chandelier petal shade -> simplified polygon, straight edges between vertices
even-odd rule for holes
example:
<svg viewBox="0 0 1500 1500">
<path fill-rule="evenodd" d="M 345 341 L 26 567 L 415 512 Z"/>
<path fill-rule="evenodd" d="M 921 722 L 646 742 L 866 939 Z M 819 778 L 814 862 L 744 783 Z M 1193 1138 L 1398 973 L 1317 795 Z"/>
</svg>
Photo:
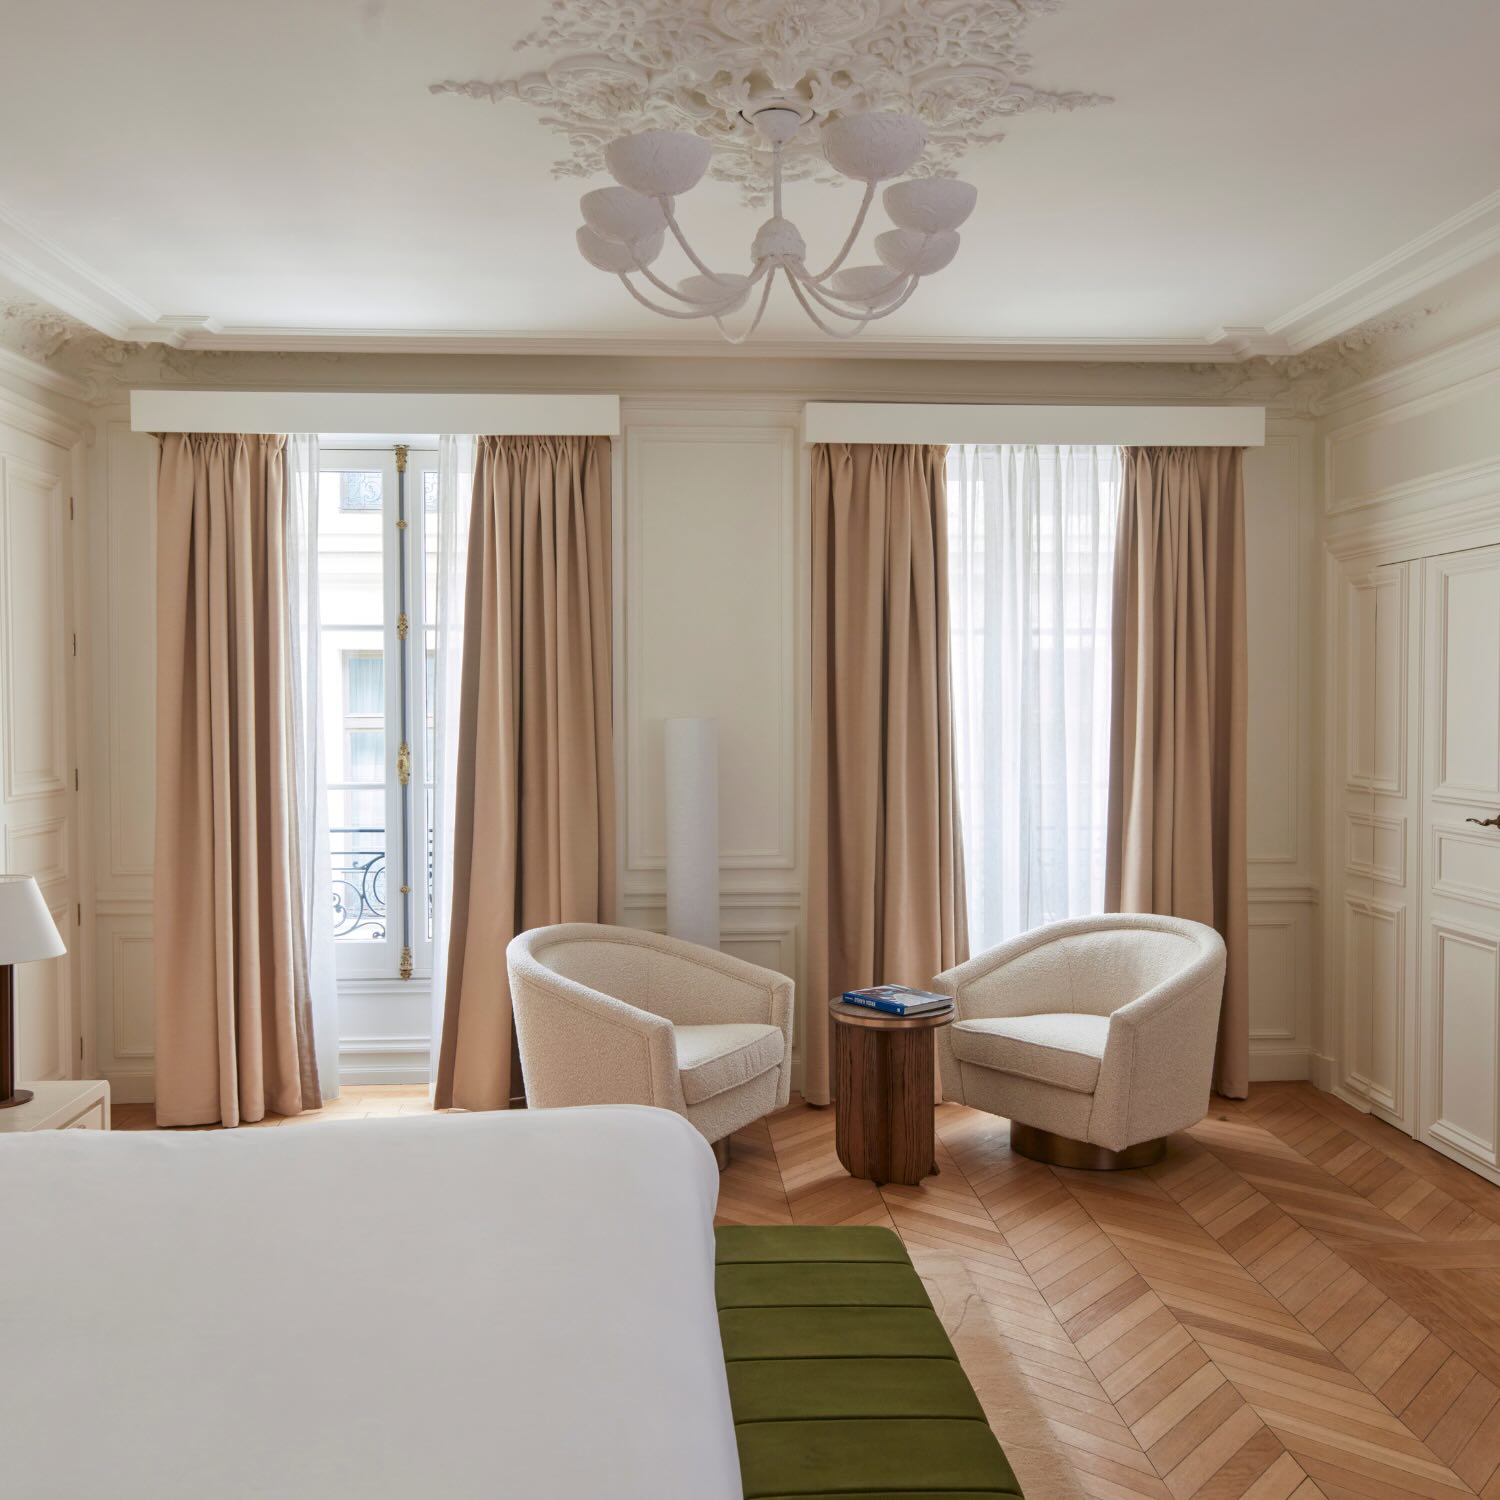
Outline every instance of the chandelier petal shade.
<svg viewBox="0 0 1500 1500">
<path fill-rule="evenodd" d="M 822 332 L 847 338 L 903 306 L 923 277 L 942 271 L 955 257 L 961 240 L 957 230 L 973 210 L 978 194 L 973 186 L 950 179 L 922 178 L 892 183 L 883 193 L 884 208 L 895 226 L 874 238 L 879 265 L 844 266 L 864 227 L 879 184 L 910 171 L 922 156 L 928 135 L 916 118 L 884 110 L 842 115 L 823 124 L 820 141 L 828 162 L 841 174 L 865 185 L 851 230 L 831 262 L 816 275 L 808 269 L 805 237 L 782 210 L 783 150 L 810 122 L 814 112 L 799 98 L 775 98 L 742 112 L 770 155 L 772 211 L 751 240 L 749 273 L 714 270 L 692 248 L 676 218 L 676 199 L 696 185 L 710 167 L 710 142 L 690 132 L 650 130 L 616 139 L 604 149 L 604 161 L 618 185 L 592 190 L 580 199 L 584 225 L 577 232 L 578 248 L 590 265 L 618 277 L 632 297 L 663 317 L 691 320 L 712 318 L 730 342 L 747 339 L 761 323 L 776 276 L 781 274 L 804 312 Z M 696 272 L 672 284 L 652 270 L 669 233 Z M 754 310 L 747 325 L 735 333 L 722 320 L 751 303 Z"/>
</svg>

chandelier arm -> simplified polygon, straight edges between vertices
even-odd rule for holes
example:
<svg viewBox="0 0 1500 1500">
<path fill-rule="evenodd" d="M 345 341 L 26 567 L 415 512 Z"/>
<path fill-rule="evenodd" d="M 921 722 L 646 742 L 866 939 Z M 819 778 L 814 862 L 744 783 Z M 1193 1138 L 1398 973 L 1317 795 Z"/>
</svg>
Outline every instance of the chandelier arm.
<svg viewBox="0 0 1500 1500">
<path fill-rule="evenodd" d="M 637 268 L 653 286 L 675 300 L 701 309 L 705 307 L 704 303 L 688 297 L 659 277 L 647 265 L 638 265 Z M 726 304 L 742 293 L 742 289 L 737 291 L 731 296 L 725 296 Z"/>
<path fill-rule="evenodd" d="M 754 334 L 760 323 L 767 308 L 769 297 L 775 276 L 767 276 L 754 316 L 748 326 L 738 334 L 731 333 L 726 327 L 722 316 L 716 316 L 715 321 L 724 339 L 731 344 L 741 344 Z"/>
<path fill-rule="evenodd" d="M 842 267 L 852 250 L 860 232 L 864 225 L 875 194 L 876 184 L 873 180 L 868 182 L 853 224 L 842 246 L 832 262 L 819 275 L 805 278 L 817 282 L 822 282 Z"/>
<path fill-rule="evenodd" d="M 868 321 L 877 321 L 889 316 L 901 308 L 911 298 L 922 278 L 913 276 L 911 284 L 901 296 L 887 306 L 870 314 Z"/>
<path fill-rule="evenodd" d="M 694 311 L 685 311 L 659 306 L 644 295 L 629 279 L 626 272 L 615 273 L 634 299 L 650 310 L 663 316 L 677 319 L 690 320 L 722 316 L 724 309 L 717 310 L 707 307 Z"/>
<path fill-rule="evenodd" d="M 674 237 L 690 261 L 698 271 L 712 279 L 717 279 L 717 274 L 699 258 L 688 242 L 677 221 L 669 199 L 665 197 L 658 199 L 667 223 Z"/>
<path fill-rule="evenodd" d="M 862 311 L 851 312 L 841 305 L 836 293 L 827 293 L 820 287 L 806 278 L 799 278 L 805 291 L 827 311 L 852 321 L 868 322 L 879 316 L 867 307 Z M 903 275 L 892 282 L 892 288 L 903 285 L 902 300 L 910 293 L 910 287 L 906 285 L 907 277 Z"/>
<path fill-rule="evenodd" d="M 789 274 L 787 278 L 795 296 L 806 314 L 818 329 L 831 337 L 842 339 L 850 339 L 862 332 L 870 318 L 864 319 L 851 329 L 838 329 L 825 323 L 807 297 L 802 286 L 797 279 Z"/>
</svg>

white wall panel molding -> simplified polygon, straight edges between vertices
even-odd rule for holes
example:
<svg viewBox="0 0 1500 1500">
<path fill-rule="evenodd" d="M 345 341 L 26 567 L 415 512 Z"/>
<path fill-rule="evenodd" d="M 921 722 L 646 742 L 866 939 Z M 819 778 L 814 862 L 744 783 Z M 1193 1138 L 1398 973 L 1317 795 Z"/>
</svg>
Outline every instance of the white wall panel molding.
<svg viewBox="0 0 1500 1500">
<path fill-rule="evenodd" d="M 1431 826 L 1431 888 L 1434 894 L 1476 904 L 1500 912 L 1500 840 L 1492 831 L 1459 822 L 1435 823 Z"/>
<path fill-rule="evenodd" d="M 98 690 L 103 700 L 96 743 L 99 772 L 96 806 L 101 825 L 102 868 L 97 886 L 99 895 L 148 895 L 154 855 L 156 477 L 159 445 L 149 435 L 133 433 L 124 420 L 106 421 L 97 466 L 93 547 L 102 554 L 94 573 L 100 620 L 105 637 L 95 657 L 103 671 Z"/>
<path fill-rule="evenodd" d="M 1265 447 L 1248 449 L 1245 458 L 1247 578 L 1253 581 L 1247 597 L 1247 631 L 1253 646 L 1249 658 L 1249 725 L 1254 753 L 1249 757 L 1247 846 L 1250 867 L 1311 867 L 1306 854 L 1313 840 L 1309 796 L 1311 769 L 1305 726 L 1312 720 L 1312 654 L 1304 649 L 1317 584 L 1312 562 L 1313 521 L 1310 434 L 1306 424 L 1279 424 L 1266 434 Z"/>
<path fill-rule="evenodd" d="M 1433 1042 L 1428 1070 L 1430 1119 L 1426 1129 L 1452 1152 L 1493 1171 L 1500 1167 L 1500 938 L 1495 933 L 1446 918 L 1429 923 L 1431 964 L 1428 980 L 1432 1013 L 1429 1034 Z"/>
<path fill-rule="evenodd" d="M 1379 410 L 1358 420 L 1325 426 L 1324 461 L 1327 511 L 1332 516 L 1425 498 L 1436 504 L 1481 496 L 1500 470 L 1500 442 L 1496 425 L 1500 415 L 1500 368 L 1494 368 Z"/>
<path fill-rule="evenodd" d="M 1347 894 L 1344 899 L 1344 967 L 1345 991 L 1342 1083 L 1346 1089 L 1397 1118 L 1405 1120 L 1408 1110 L 1405 1083 L 1410 994 L 1407 979 L 1407 905 Z"/>
<path fill-rule="evenodd" d="M 0 664 L 0 706 L 4 720 L 4 799 L 8 803 L 52 798 L 71 789 L 72 775 L 68 729 L 69 704 L 63 648 L 68 636 L 69 550 L 63 529 L 68 525 L 68 505 L 63 478 L 6 455 L 0 458 Z"/>
<path fill-rule="evenodd" d="M 1406 885 L 1409 873 L 1407 858 L 1407 818 L 1397 815 L 1387 816 L 1361 810 L 1348 810 L 1345 814 L 1346 833 L 1344 863 L 1346 873 L 1395 885 Z"/>
<path fill-rule="evenodd" d="M 26 873 L 32 875 L 43 889 L 44 895 L 53 894 L 52 888 L 69 883 L 72 870 L 72 837 L 71 818 L 64 814 L 43 818 L 31 823 L 11 822 L 4 829 L 4 870 L 9 873 Z"/>
<path fill-rule="evenodd" d="M 1309 884 L 1253 883 L 1248 886 L 1248 900 L 1252 908 L 1258 904 L 1318 906 L 1321 902 L 1321 893 L 1319 887 Z"/>
<path fill-rule="evenodd" d="M 707 423 L 675 426 L 630 425 L 625 443 L 625 867 L 630 875 L 662 870 L 665 864 L 661 723 L 670 716 L 708 716 L 720 721 L 722 869 L 795 871 L 797 867 L 797 495 L 793 429 Z"/>
<path fill-rule="evenodd" d="M 1405 797 L 1408 784 L 1408 722 L 1410 683 L 1408 643 L 1411 638 L 1410 581 L 1406 570 L 1378 570 L 1347 579 L 1345 652 L 1346 662 L 1344 718 L 1346 755 L 1343 776 L 1345 790 Z"/>
</svg>

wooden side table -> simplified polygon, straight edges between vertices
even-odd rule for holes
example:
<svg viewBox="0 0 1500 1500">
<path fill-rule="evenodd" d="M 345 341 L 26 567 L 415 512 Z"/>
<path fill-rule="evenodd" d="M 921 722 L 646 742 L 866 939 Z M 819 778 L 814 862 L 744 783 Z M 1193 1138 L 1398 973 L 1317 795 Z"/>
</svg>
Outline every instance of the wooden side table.
<svg viewBox="0 0 1500 1500">
<path fill-rule="evenodd" d="M 922 1178 L 935 1172 L 935 1136 L 934 1031 L 953 1020 L 953 1008 L 912 1017 L 898 1017 L 835 1000 L 829 1004 L 833 1036 L 837 1156 L 850 1175 L 883 1184 L 917 1185 Z"/>
</svg>

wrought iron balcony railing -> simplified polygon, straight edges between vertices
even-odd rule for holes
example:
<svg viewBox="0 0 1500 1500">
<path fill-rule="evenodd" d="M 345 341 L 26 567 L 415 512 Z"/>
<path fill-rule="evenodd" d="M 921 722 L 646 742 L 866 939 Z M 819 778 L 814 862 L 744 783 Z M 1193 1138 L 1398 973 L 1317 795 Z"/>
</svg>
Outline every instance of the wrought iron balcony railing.
<svg viewBox="0 0 1500 1500">
<path fill-rule="evenodd" d="M 383 829 L 355 827 L 330 827 L 335 940 L 380 940 L 386 936 L 386 855 Z"/>
</svg>

